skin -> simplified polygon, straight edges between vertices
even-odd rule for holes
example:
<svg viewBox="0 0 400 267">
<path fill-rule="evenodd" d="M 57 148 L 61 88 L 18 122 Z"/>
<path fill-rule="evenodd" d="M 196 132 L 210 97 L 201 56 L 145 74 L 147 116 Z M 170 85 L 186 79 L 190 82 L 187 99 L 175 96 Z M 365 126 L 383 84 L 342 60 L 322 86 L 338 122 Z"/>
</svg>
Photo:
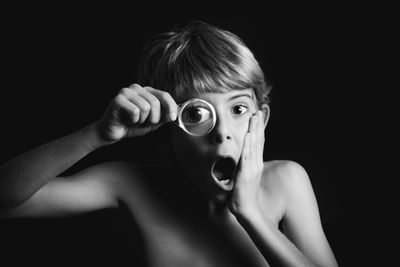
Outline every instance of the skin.
<svg viewBox="0 0 400 267">
<path fill-rule="evenodd" d="M 248 130 L 256 132 L 256 121 L 252 123 L 253 127 L 249 129 L 249 124 L 258 116 L 251 116 L 256 113 L 257 109 L 253 99 L 253 91 L 250 89 L 240 91 L 235 91 L 224 94 L 212 93 L 208 93 L 197 96 L 209 102 L 215 107 L 217 116 L 217 123 L 211 133 L 203 137 L 193 137 L 186 134 L 177 127 L 171 129 L 172 144 L 178 161 L 183 168 L 188 177 L 194 180 L 212 200 L 222 204 L 226 202 L 231 190 L 227 190 L 220 186 L 212 176 L 211 171 L 213 163 L 217 158 L 222 156 L 232 158 L 239 167 L 237 172 L 239 178 L 243 176 L 243 169 L 240 161 L 244 142 Z M 262 118 L 260 117 L 259 122 L 258 137 L 261 137 L 264 127 Z M 262 152 L 257 146 L 258 156 L 262 156 Z M 259 115 L 263 116 L 260 111 Z"/>
<path fill-rule="evenodd" d="M 315 197 L 307 174 L 301 166 L 292 161 L 279 161 L 263 162 L 264 132 L 269 116 L 269 106 L 263 106 L 260 112 L 253 100 L 253 91 L 249 89 L 221 94 L 213 93 L 202 94 L 197 96 L 209 102 L 215 107 L 218 119 L 215 128 L 205 137 L 192 137 L 177 127 L 171 127 L 171 141 L 178 165 L 153 166 L 149 167 L 126 162 L 113 162 L 97 165 L 69 177 L 56 177 L 62 172 L 90 152 L 105 145 L 110 145 L 123 139 L 142 135 L 159 128 L 162 124 L 176 120 L 177 105 L 169 94 L 156 89 L 135 84 L 122 90 L 112 101 L 100 120 L 77 132 L 44 145 L 21 155 L 0 167 L 0 218 L 39 216 L 43 217 L 68 216 L 110 207 L 118 208 L 122 202 L 138 221 L 138 227 L 145 237 L 148 253 L 147 266 L 338 266 L 322 229 Z M 211 175 L 212 163 L 220 155 L 232 157 L 236 164 L 236 172 L 230 185 L 226 187 L 220 185 Z"/>
</svg>

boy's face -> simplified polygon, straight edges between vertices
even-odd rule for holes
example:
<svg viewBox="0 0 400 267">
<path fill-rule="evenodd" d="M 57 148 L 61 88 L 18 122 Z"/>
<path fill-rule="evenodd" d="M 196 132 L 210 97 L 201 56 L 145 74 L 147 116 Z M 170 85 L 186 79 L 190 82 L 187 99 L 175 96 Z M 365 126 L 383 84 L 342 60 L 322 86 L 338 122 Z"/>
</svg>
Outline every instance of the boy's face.
<svg viewBox="0 0 400 267">
<path fill-rule="evenodd" d="M 234 184 L 234 172 L 240 158 L 245 134 L 248 130 L 249 122 L 250 118 L 258 109 L 256 105 L 254 93 L 252 89 L 244 89 L 246 90 L 232 91 L 225 93 L 207 93 L 196 95 L 196 97 L 207 101 L 215 108 L 217 119 L 215 127 L 207 135 L 200 137 L 191 136 L 178 127 L 172 127 L 171 134 L 173 148 L 177 159 L 184 171 L 186 175 L 192 178 L 212 200 L 220 202 L 225 202 L 233 188 Z"/>
</svg>

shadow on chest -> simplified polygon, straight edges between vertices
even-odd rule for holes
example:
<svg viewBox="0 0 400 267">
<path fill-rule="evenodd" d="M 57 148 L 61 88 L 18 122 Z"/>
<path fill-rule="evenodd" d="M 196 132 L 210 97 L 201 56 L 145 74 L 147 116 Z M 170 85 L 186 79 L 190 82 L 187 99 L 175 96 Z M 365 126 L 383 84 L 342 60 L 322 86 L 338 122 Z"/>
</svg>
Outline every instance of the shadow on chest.
<svg viewBox="0 0 400 267">
<path fill-rule="evenodd" d="M 235 219 L 220 221 L 211 220 L 207 215 L 207 199 L 193 187 L 190 191 L 190 184 L 175 184 L 164 181 L 153 183 L 147 179 L 146 183 L 140 184 L 140 188 L 136 185 L 135 192 L 132 196 L 131 204 L 127 207 L 133 216 L 141 236 L 140 242 L 136 242 L 136 246 L 140 247 L 139 251 L 143 251 L 143 256 L 146 260 L 147 266 L 205 266 L 266 266 L 265 260 L 245 231 Z"/>
<path fill-rule="evenodd" d="M 264 261 L 260 253 L 245 232 L 233 225 L 228 226 L 218 225 L 202 222 L 194 222 L 188 219 L 187 221 L 178 223 L 167 220 L 150 225 L 145 231 L 145 244 L 151 266 L 261 266 Z"/>
</svg>

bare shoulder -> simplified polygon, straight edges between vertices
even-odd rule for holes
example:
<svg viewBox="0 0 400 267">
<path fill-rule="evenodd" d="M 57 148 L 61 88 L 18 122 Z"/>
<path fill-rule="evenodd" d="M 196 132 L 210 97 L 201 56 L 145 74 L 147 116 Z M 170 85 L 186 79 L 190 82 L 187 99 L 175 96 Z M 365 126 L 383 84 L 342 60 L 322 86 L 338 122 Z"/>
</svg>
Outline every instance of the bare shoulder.
<svg viewBox="0 0 400 267">
<path fill-rule="evenodd" d="M 276 189 L 283 190 L 289 190 L 299 183 L 308 183 L 309 179 L 306 171 L 303 166 L 298 163 L 294 161 L 288 160 L 275 160 L 273 161 L 264 162 L 264 168 L 262 178 L 262 187 L 272 187 Z"/>
<path fill-rule="evenodd" d="M 103 163 L 90 167 L 84 171 L 92 172 L 96 172 L 103 175 L 100 176 L 106 176 L 114 180 L 118 183 L 125 183 L 132 180 L 133 177 L 136 177 L 142 173 L 143 166 L 139 164 L 134 162 L 124 161 L 111 161 Z"/>
<path fill-rule="evenodd" d="M 107 177 L 106 179 L 106 183 L 113 188 L 113 192 L 117 199 L 125 204 L 130 203 L 133 201 L 140 202 L 149 197 L 150 191 L 155 190 L 155 188 L 163 185 L 162 181 L 167 179 L 160 179 L 160 177 L 167 176 L 169 168 L 167 165 L 159 164 L 145 164 L 128 161 L 114 161 L 110 162 L 104 163 L 96 167 L 98 172 Z"/>
<path fill-rule="evenodd" d="M 84 191 L 86 195 L 93 195 L 93 199 L 97 200 L 101 198 L 108 198 L 112 199 L 113 205 L 115 207 L 119 205 L 124 198 L 125 195 L 131 193 L 133 188 L 138 188 L 140 182 L 148 172 L 146 170 L 151 168 L 138 163 L 127 161 L 109 161 L 90 166 L 68 177 L 60 177 L 60 179 L 55 179 L 55 182 L 59 184 L 64 184 L 75 185 L 76 190 L 70 190 L 71 192 L 76 191 Z"/>
<path fill-rule="evenodd" d="M 316 197 L 309 177 L 303 166 L 296 162 L 284 160 L 286 161 L 273 161 L 264 163 L 264 170 L 262 180 L 262 195 L 267 196 L 274 196 L 266 199 L 271 201 L 271 199 L 280 204 L 279 208 L 280 214 L 279 222 L 282 227 L 282 231 L 302 252 L 319 266 L 338 266 L 326 237 L 322 226 Z M 270 211 L 266 208 L 265 213 Z M 269 206 L 271 211 L 273 207 Z"/>
<path fill-rule="evenodd" d="M 88 168 L 87 171 L 94 173 L 98 173 L 97 177 L 102 177 L 107 180 L 109 185 L 121 192 L 133 187 L 137 186 L 145 180 L 152 176 L 152 173 L 159 168 L 162 168 L 159 166 L 151 165 L 147 165 L 129 161 L 110 161 Z"/>
<path fill-rule="evenodd" d="M 275 160 L 264 162 L 264 168 L 262 177 L 260 190 L 263 197 L 264 202 L 271 202 L 275 203 L 275 207 L 279 207 L 279 211 L 275 212 L 279 214 L 280 220 L 284 216 L 290 203 L 293 203 L 293 200 L 296 196 L 304 194 L 305 190 L 312 194 L 309 178 L 306 171 L 302 165 L 294 161 L 288 160 Z"/>
<path fill-rule="evenodd" d="M 295 180 L 299 180 L 308 179 L 308 175 L 307 175 L 306 171 L 302 165 L 294 161 L 288 160 L 275 160 L 273 161 L 264 162 L 263 180 L 271 180 L 275 182 L 285 183 L 289 183 L 296 182 Z"/>
</svg>

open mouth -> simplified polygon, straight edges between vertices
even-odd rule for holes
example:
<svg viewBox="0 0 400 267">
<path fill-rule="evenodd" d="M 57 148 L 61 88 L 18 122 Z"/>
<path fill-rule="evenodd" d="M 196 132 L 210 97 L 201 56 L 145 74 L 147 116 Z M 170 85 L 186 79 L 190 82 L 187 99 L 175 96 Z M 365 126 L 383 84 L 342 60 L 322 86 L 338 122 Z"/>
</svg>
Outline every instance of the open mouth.
<svg viewBox="0 0 400 267">
<path fill-rule="evenodd" d="M 212 169 L 212 173 L 213 175 L 220 184 L 224 185 L 228 185 L 232 180 L 233 182 L 234 174 L 236 166 L 235 162 L 232 158 L 228 157 L 219 157 L 214 163 Z"/>
</svg>

